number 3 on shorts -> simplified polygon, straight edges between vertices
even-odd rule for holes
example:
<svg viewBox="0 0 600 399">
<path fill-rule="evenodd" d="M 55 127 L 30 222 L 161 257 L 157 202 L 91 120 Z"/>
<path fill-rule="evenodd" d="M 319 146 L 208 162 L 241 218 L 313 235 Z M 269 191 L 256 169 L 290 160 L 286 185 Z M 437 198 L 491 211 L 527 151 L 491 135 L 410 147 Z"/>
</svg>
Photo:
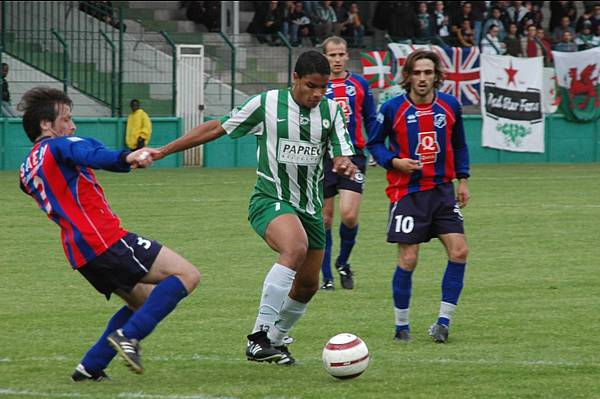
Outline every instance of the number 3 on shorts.
<svg viewBox="0 0 600 399">
<path fill-rule="evenodd" d="M 147 251 L 149 249 L 151 245 L 151 241 L 148 240 L 141 237 L 138 237 L 137 239 L 137 243 L 139 246 L 143 246 Z"/>
<path fill-rule="evenodd" d="M 395 229 L 396 233 L 400 233 L 401 232 L 407 234 L 412 232 L 414 228 L 414 218 L 411 216 L 398 215 L 394 217 L 396 221 L 395 225 Z"/>
</svg>

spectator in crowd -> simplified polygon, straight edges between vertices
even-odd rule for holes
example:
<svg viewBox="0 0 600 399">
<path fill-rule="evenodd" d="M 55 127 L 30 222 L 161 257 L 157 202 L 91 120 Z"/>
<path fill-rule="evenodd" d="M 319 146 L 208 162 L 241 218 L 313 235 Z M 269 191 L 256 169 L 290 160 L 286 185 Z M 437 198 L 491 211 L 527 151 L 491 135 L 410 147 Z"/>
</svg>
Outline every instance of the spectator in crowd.
<svg viewBox="0 0 600 399">
<path fill-rule="evenodd" d="M 521 22 L 528 12 L 528 10 L 523 3 L 523 1 L 513 1 L 511 6 L 507 7 L 507 12 L 510 22 L 513 22 L 517 24 L 517 26 L 521 26 Z"/>
<path fill-rule="evenodd" d="M 301 44 L 302 38 L 310 38 L 314 46 L 316 44 L 315 29 L 309 17 L 304 10 L 304 2 L 300 1 L 296 1 L 294 4 L 294 12 L 289 16 L 290 32 L 290 39 L 292 46 L 297 46 Z"/>
<path fill-rule="evenodd" d="M 518 57 L 522 56 L 522 52 L 521 41 L 520 37 L 518 35 L 518 31 L 516 23 L 510 23 L 508 26 L 508 31 L 504 41 L 503 41 L 506 47 L 506 54 L 511 56 Z"/>
<path fill-rule="evenodd" d="M 344 1 L 332 1 L 332 7 L 335 13 L 340 32 L 343 34 L 346 30 L 348 25 L 350 24 L 349 19 L 349 13 L 347 8 L 344 4 Z"/>
<path fill-rule="evenodd" d="M 578 50 L 577 46 L 578 45 L 574 42 L 572 33 L 568 30 L 564 30 L 562 38 L 561 41 L 555 44 L 554 49 L 554 50 L 562 52 L 575 52 Z"/>
<path fill-rule="evenodd" d="M 575 43 L 579 51 L 588 49 L 599 46 L 595 37 L 592 33 L 591 29 L 592 25 L 591 21 L 586 21 L 583 25 L 582 29 L 575 39 Z"/>
<path fill-rule="evenodd" d="M 524 32 L 528 26 L 532 24 L 537 27 L 541 27 L 542 18 L 543 18 L 541 13 L 537 13 L 533 11 L 533 6 L 531 2 L 527 1 L 522 7 L 524 7 L 526 11 L 525 13 L 517 23 L 518 28 L 520 35 Z"/>
<path fill-rule="evenodd" d="M 499 30 L 497 25 L 491 25 L 487 33 L 480 43 L 481 49 L 481 54 L 502 55 L 506 53 L 506 45 L 499 40 L 498 34 Z"/>
<path fill-rule="evenodd" d="M 279 45 L 279 40 L 278 33 L 283 31 L 285 5 L 279 1 L 269 1 L 266 12 L 260 20 L 257 35 L 259 42 L 271 45 Z"/>
<path fill-rule="evenodd" d="M 9 71 L 9 67 L 7 63 L 2 63 L 2 87 L 1 85 L 2 93 L 2 115 L 5 117 L 17 117 L 17 115 L 11 106 L 11 101 L 10 96 L 9 85 L 7 79 L 6 79 Z"/>
<path fill-rule="evenodd" d="M 554 35 L 554 30 L 558 27 L 562 25 L 562 20 L 564 16 L 568 17 L 570 22 L 575 22 L 577 14 L 575 3 L 574 1 L 550 1 L 551 19 L 550 18 L 549 31 Z M 559 41 L 561 36 L 559 36 Z"/>
<path fill-rule="evenodd" d="M 505 26 L 501 19 L 502 14 L 499 6 L 493 6 L 490 11 L 489 18 L 485 22 L 483 28 L 483 32 L 488 32 L 493 24 L 497 27 L 498 31 L 498 37 L 501 41 L 505 39 L 506 35 L 507 35 Z"/>
<path fill-rule="evenodd" d="M 79 10 L 84 12 L 99 20 L 108 24 L 112 26 L 117 29 L 119 29 L 119 20 L 115 17 L 114 13 L 114 9 L 111 1 L 79 1 Z M 123 24 L 124 30 L 126 26 Z"/>
<path fill-rule="evenodd" d="M 464 19 L 460 27 L 456 32 L 456 45 L 459 47 L 471 47 L 475 45 L 474 32 L 471 26 L 471 21 L 467 19 Z"/>
<path fill-rule="evenodd" d="M 553 59 L 552 54 L 552 46 L 550 40 L 547 39 L 545 35 L 545 31 L 543 27 L 537 28 L 536 36 L 542 46 L 543 53 L 544 57 L 544 66 L 548 67 L 553 65 L 552 64 Z"/>
<path fill-rule="evenodd" d="M 335 11 L 331 6 L 332 1 L 320 1 L 315 10 L 315 31 L 320 42 L 321 42 L 328 37 L 333 35 L 340 36 L 340 27 L 337 23 L 337 19 Z"/>
<path fill-rule="evenodd" d="M 560 23 L 560 26 L 557 26 L 552 32 L 552 39 L 555 44 L 559 42 L 563 41 L 564 37 L 563 33 L 568 30 L 572 38 L 575 37 L 575 33 L 574 29 L 570 26 L 571 22 L 570 18 L 567 16 L 563 16 Z"/>
<path fill-rule="evenodd" d="M 456 37 L 460 29 L 464 26 L 463 22 L 467 19 L 470 23 L 470 27 L 473 27 L 472 23 L 474 19 L 472 12 L 472 7 L 471 2 L 468 1 L 463 3 L 461 8 L 459 12 L 457 13 L 451 18 L 452 31 Z"/>
<path fill-rule="evenodd" d="M 350 4 L 348 15 L 349 13 L 349 23 L 346 29 L 346 34 L 351 38 L 350 47 L 355 47 L 364 48 L 364 43 L 365 27 L 363 24 L 358 5 L 355 1 Z"/>
<path fill-rule="evenodd" d="M 593 9 L 588 7 L 589 8 L 586 8 L 584 12 L 577 20 L 576 24 L 574 25 L 575 29 L 575 30 L 578 34 L 582 32 L 585 23 L 589 23 L 591 28 L 593 13 Z"/>
<path fill-rule="evenodd" d="M 216 32 L 220 31 L 220 1 L 185 1 L 183 5 L 186 9 L 186 15 L 187 19 L 204 26 L 210 32 Z"/>
<path fill-rule="evenodd" d="M 385 29 L 389 38 L 393 42 L 403 42 L 412 41 L 419 31 L 419 25 L 413 4 L 411 1 L 396 1 L 394 2 L 383 2 L 388 4 L 383 10 L 386 20 Z"/>
<path fill-rule="evenodd" d="M 471 1 L 471 14 L 472 18 L 471 25 L 474 32 L 474 39 L 476 44 L 479 44 L 481 38 L 486 31 L 482 31 L 483 24 L 488 8 L 485 1 Z"/>
<path fill-rule="evenodd" d="M 130 101 L 131 112 L 128 117 L 126 129 L 126 145 L 132 150 L 136 150 L 148 146 L 152 132 L 152 125 L 147 113 L 141 108 L 139 99 L 134 99 Z"/>
<path fill-rule="evenodd" d="M 525 35 L 521 39 L 521 52 L 524 57 L 538 57 L 544 55 L 544 49 L 536 35 L 537 33 L 537 29 L 535 25 L 529 25 L 526 30 Z"/>
<path fill-rule="evenodd" d="M 590 19 L 592 22 L 592 32 L 596 32 L 599 25 L 600 27 L 600 4 L 596 4 L 593 9 L 592 17 Z"/>
<path fill-rule="evenodd" d="M 417 15 L 416 15 L 419 25 L 419 30 L 416 37 L 420 42 L 429 43 L 433 37 L 434 31 L 434 24 L 432 16 L 429 14 L 427 4 L 426 2 L 419 2 L 417 6 Z"/>
<path fill-rule="evenodd" d="M 450 34 L 449 17 L 445 10 L 445 6 L 443 1 L 435 1 L 434 8 L 432 14 L 432 18 L 434 26 L 433 29 L 435 35 L 433 41 L 439 44 L 444 46 L 448 46 L 450 42 Z"/>
</svg>

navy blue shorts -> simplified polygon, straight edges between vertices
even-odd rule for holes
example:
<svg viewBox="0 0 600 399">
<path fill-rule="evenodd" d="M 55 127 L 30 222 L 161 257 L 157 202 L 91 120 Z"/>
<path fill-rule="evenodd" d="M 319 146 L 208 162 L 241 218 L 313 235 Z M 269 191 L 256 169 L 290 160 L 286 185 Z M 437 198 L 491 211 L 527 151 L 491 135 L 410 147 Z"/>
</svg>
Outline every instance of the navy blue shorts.
<svg viewBox="0 0 600 399">
<path fill-rule="evenodd" d="M 366 166 L 367 162 L 366 157 L 362 154 L 358 154 L 351 157 L 352 162 L 358 167 L 364 177 L 358 182 L 333 172 L 332 173 L 333 162 L 329 155 L 326 155 L 323 163 L 324 171 L 324 198 L 330 198 L 336 196 L 339 189 L 347 190 L 359 193 L 363 192 L 366 170 Z"/>
<path fill-rule="evenodd" d="M 129 293 L 144 275 L 148 273 L 162 247 L 161 243 L 146 239 L 134 233 L 129 233 L 115 243 L 106 251 L 88 263 L 77 269 L 94 287 L 98 291 L 110 299 L 111 293 L 119 289 Z"/>
<path fill-rule="evenodd" d="M 426 242 L 440 234 L 457 233 L 464 234 L 463 217 L 454 195 L 454 187 L 452 183 L 444 183 L 430 190 L 413 193 L 403 197 L 400 201 L 390 204 L 390 208 L 387 235 L 387 241 L 393 243 L 416 244 Z"/>
</svg>

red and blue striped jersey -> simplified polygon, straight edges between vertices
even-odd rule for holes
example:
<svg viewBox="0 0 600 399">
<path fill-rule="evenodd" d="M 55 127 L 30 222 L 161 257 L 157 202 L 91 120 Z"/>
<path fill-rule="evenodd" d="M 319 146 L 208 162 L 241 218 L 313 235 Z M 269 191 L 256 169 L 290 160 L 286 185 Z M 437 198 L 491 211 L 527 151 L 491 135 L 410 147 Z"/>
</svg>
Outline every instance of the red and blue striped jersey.
<svg viewBox="0 0 600 399">
<path fill-rule="evenodd" d="M 370 132 L 368 149 L 378 163 L 387 169 L 388 186 L 386 192 L 391 202 L 396 202 L 407 194 L 432 189 L 437 185 L 451 181 L 458 176 L 469 177 L 469 157 L 463 125 L 461 107 L 455 97 L 438 91 L 432 104 L 420 105 L 413 104 L 405 93 L 386 102 L 380 109 L 374 129 Z M 423 169 L 410 174 L 405 174 L 392 168 L 391 161 L 395 158 L 412 158 L 421 162 Z"/>
<path fill-rule="evenodd" d="M 131 166 L 125 162 L 125 156 L 129 151 L 115 151 L 107 149 L 96 139 L 71 137 L 46 138 L 36 142 L 20 168 L 20 182 L 22 190 L 34 199 L 42 211 L 46 213 L 49 219 L 58 224 L 61 230 L 61 237 L 64 251 L 69 262 L 74 269 L 81 267 L 101 254 L 127 233 L 121 226 L 119 217 L 113 213 L 107 201 L 102 188 L 97 181 L 92 169 L 104 169 L 117 172 L 128 172 Z"/>
<path fill-rule="evenodd" d="M 373 127 L 376 117 L 376 108 L 373 96 L 368 83 L 365 78 L 357 74 L 348 72 L 345 78 L 330 79 L 325 96 L 336 101 L 341 107 L 345 115 L 347 128 L 355 148 L 365 149 L 366 143 L 363 133 L 364 128 L 367 132 Z M 365 125 L 363 127 L 363 120 Z"/>
</svg>

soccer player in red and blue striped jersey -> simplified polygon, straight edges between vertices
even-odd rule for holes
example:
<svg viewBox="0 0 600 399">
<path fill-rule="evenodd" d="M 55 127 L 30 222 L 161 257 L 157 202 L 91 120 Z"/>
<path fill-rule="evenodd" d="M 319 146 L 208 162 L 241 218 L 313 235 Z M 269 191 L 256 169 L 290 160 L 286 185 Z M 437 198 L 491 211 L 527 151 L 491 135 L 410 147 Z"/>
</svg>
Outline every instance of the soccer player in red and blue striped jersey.
<svg viewBox="0 0 600 399">
<path fill-rule="evenodd" d="M 127 303 L 113 315 L 101 337 L 88 351 L 72 375 L 74 381 L 94 380 L 99 381 L 107 378 L 104 370 L 118 352 L 135 373 L 143 372 L 139 354 L 139 341 L 146 337 L 175 307 L 181 300 L 194 290 L 199 281 L 199 272 L 192 264 L 176 253 L 155 241 L 139 236 L 122 228 L 120 220 L 111 209 L 92 169 L 101 169 L 117 172 L 129 172 L 132 167 L 146 167 L 150 165 L 157 150 L 145 148 L 133 152 L 109 150 L 95 139 L 75 137 L 75 125 L 72 119 L 72 101 L 66 94 L 59 90 L 39 86 L 25 93 L 19 106 L 23 112 L 23 127 L 33 146 L 20 168 L 20 184 L 23 191 L 32 197 L 46 216 L 60 227 L 64 252 L 71 266 L 87 279 L 93 287 L 109 299 L 113 292 Z"/>
<path fill-rule="evenodd" d="M 443 73 L 439 57 L 432 51 L 418 50 L 409 55 L 402 72 L 403 85 L 407 92 L 388 101 L 381 107 L 375 127 L 369 134 L 368 148 L 378 163 L 387 169 L 388 186 L 386 190 L 390 203 L 387 241 L 399 244 L 399 258 L 392 284 L 395 309 L 396 341 L 409 341 L 409 305 L 412 288 L 412 274 L 417 265 L 419 245 L 437 236 L 447 250 L 448 260 L 442 283 L 442 296 L 438 320 L 430 327 L 429 334 L 435 342 L 447 342 L 451 317 L 455 310 L 463 285 L 468 249 L 464 234 L 463 217 L 460 208 L 466 206 L 469 199 L 467 180 L 469 176 L 469 158 L 459 102 L 453 97 L 435 90 L 442 83 Z M 453 182 L 456 178 L 458 182 L 455 195 Z"/>
<path fill-rule="evenodd" d="M 340 276 L 342 287 L 351 290 L 354 286 L 353 273 L 348 262 L 352 250 L 354 246 L 358 230 L 358 214 L 363 191 L 367 160 L 364 151 L 366 144 L 363 132 L 370 129 L 374 126 L 376 117 L 376 108 L 374 99 L 368 83 L 362 76 L 346 70 L 346 64 L 349 58 L 346 41 L 342 38 L 334 36 L 323 41 L 323 51 L 330 64 L 331 75 L 326 92 L 326 96 L 340 104 L 346 119 L 346 125 L 357 154 L 351 159 L 361 172 L 356 179 L 352 180 L 333 172 L 330 158 L 326 157 L 324 164 L 324 197 L 323 212 L 326 234 L 326 246 L 322 266 L 323 282 L 322 289 L 329 290 L 334 290 L 333 277 L 331 270 L 331 254 L 333 241 L 331 232 L 335 205 L 334 201 L 336 194 L 340 194 L 340 215 L 341 221 L 339 229 L 340 239 L 340 249 L 335 264 Z"/>
</svg>

